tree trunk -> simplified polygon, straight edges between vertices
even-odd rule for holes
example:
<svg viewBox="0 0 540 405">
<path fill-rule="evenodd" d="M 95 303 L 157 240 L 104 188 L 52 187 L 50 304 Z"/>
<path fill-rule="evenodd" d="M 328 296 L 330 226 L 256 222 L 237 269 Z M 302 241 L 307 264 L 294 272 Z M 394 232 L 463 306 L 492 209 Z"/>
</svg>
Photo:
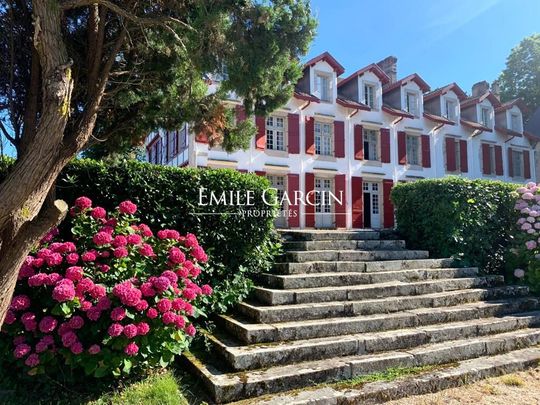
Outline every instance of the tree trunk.
<svg viewBox="0 0 540 405">
<path fill-rule="evenodd" d="M 58 223 L 66 215 L 67 207 L 61 200 L 43 205 L 59 173 L 72 156 L 66 156 L 62 149 L 64 133 L 70 110 L 70 102 L 73 85 L 70 68 L 71 64 L 63 41 L 61 29 L 61 10 L 56 0 L 37 0 L 33 3 L 34 33 L 34 45 L 39 56 L 42 73 L 42 108 L 35 135 L 24 149 L 7 177 L 0 185 L 0 328 L 7 311 L 15 285 L 18 271 L 29 251 L 50 228 Z"/>
</svg>

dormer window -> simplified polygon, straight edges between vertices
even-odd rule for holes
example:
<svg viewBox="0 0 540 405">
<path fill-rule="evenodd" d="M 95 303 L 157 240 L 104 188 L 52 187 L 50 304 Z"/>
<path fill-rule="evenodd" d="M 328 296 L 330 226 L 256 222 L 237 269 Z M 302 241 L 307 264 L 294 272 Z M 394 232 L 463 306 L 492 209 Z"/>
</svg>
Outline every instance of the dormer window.
<svg viewBox="0 0 540 405">
<path fill-rule="evenodd" d="M 332 89 L 331 82 L 332 84 L 332 79 L 330 74 L 321 73 L 317 73 L 315 83 L 315 92 L 322 101 L 328 102 L 332 102 Z"/>
<path fill-rule="evenodd" d="M 512 113 L 511 116 L 511 128 L 512 130 L 517 132 L 521 132 L 521 122 L 520 115 L 516 113 Z"/>
<path fill-rule="evenodd" d="M 491 112 L 489 107 L 481 107 L 481 121 L 482 125 L 488 128 L 492 127 L 491 126 L 490 114 Z"/>
<path fill-rule="evenodd" d="M 413 92 L 407 92 L 406 95 L 406 111 L 418 118 L 419 115 L 418 110 L 418 98 L 417 93 Z"/>
<path fill-rule="evenodd" d="M 368 105 L 371 108 L 376 108 L 375 99 L 376 88 L 375 85 L 365 83 L 364 86 L 364 104 Z"/>
<path fill-rule="evenodd" d="M 457 103 L 455 100 L 447 99 L 445 101 L 445 115 L 444 115 L 448 120 L 452 121 L 456 121 L 457 117 Z"/>
</svg>

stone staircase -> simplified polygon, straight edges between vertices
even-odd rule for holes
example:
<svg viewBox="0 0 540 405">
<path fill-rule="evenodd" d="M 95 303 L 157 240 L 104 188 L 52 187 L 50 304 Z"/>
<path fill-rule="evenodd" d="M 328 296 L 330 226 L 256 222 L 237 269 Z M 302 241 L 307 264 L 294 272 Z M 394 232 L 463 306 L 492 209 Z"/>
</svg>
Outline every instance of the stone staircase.
<svg viewBox="0 0 540 405">
<path fill-rule="evenodd" d="M 256 287 L 250 300 L 239 304 L 234 315 L 223 315 L 218 318 L 219 330 L 209 336 L 215 355 L 185 355 L 188 364 L 203 381 L 217 404 L 347 379 L 396 367 L 411 367 L 469 361 L 533 347 L 540 343 L 540 307 L 538 299 L 530 296 L 527 288 L 522 286 L 505 286 L 503 276 L 483 276 L 478 274 L 478 268 L 455 268 L 451 259 L 429 259 L 428 252 L 407 250 L 402 240 L 382 240 L 377 231 L 283 231 L 285 254 L 277 261 L 273 274 L 262 275 L 262 286 Z M 529 362 L 540 359 L 539 349 L 527 353 Z M 289 396 L 285 402 L 271 402 L 293 404 Z"/>
</svg>

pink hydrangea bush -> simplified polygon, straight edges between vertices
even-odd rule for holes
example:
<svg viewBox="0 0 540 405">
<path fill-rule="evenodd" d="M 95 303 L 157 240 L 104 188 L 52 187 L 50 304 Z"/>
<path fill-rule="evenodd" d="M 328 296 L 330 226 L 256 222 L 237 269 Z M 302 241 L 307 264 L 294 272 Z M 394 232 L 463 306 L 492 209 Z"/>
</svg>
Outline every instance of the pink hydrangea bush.
<svg viewBox="0 0 540 405">
<path fill-rule="evenodd" d="M 112 374 L 118 377 L 135 368 L 165 366 L 185 349 L 196 332 L 192 319 L 202 313 L 197 307 L 213 291 L 209 285 L 198 286 L 196 280 L 208 258 L 194 234 L 180 235 L 176 230 L 160 230 L 155 234 L 147 225 L 138 223 L 135 217 L 137 206 L 129 201 L 123 201 L 112 214 L 100 207 L 93 207 L 91 199 L 79 197 L 70 212 L 73 217 L 72 240 L 63 242 L 55 240 L 59 232 L 55 229 L 46 235 L 33 253 L 28 256 L 19 273 L 17 286 L 2 331 L 2 340 L 9 343 L 8 359 L 32 374 L 56 372 L 60 367 L 81 368 L 87 373 L 99 377 Z"/>
<path fill-rule="evenodd" d="M 513 271 L 513 276 L 519 280 L 525 280 L 531 287 L 532 290 L 540 291 L 540 186 L 533 182 L 529 182 L 524 186 L 516 189 L 519 196 L 514 208 L 518 211 L 519 217 L 516 224 L 517 230 L 515 237 L 514 247 L 512 251 L 516 257 L 515 261 L 518 265 Z"/>
</svg>

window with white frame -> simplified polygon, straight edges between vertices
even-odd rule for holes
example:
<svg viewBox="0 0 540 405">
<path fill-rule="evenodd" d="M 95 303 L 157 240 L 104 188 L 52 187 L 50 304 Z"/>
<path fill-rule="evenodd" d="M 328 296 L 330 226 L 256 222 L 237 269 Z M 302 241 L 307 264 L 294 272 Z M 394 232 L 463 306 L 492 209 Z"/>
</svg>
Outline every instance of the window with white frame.
<svg viewBox="0 0 540 405">
<path fill-rule="evenodd" d="M 412 92 L 408 91 L 406 94 L 406 111 L 410 113 L 416 117 L 419 115 L 418 110 L 418 96 L 416 92 Z"/>
<path fill-rule="evenodd" d="M 364 128 L 363 131 L 364 160 L 378 161 L 380 160 L 379 151 L 379 131 Z"/>
<path fill-rule="evenodd" d="M 284 195 L 286 186 L 286 182 L 285 177 L 286 176 L 278 175 L 267 174 L 266 176 L 270 183 L 272 188 L 276 189 L 277 197 L 278 201 L 280 204 L 280 210 L 284 210 Z"/>
<path fill-rule="evenodd" d="M 490 128 L 491 124 L 490 116 L 491 110 L 489 107 L 481 107 L 481 123 L 486 127 Z"/>
<path fill-rule="evenodd" d="M 512 130 L 517 132 L 521 132 L 521 122 L 520 115 L 516 113 L 512 113 L 511 116 L 511 128 Z"/>
<path fill-rule="evenodd" d="M 420 137 L 415 135 L 411 135 L 407 134 L 406 139 L 406 157 L 408 165 L 420 165 L 421 160 L 420 153 Z"/>
<path fill-rule="evenodd" d="M 512 161 L 513 173 L 513 177 L 524 177 L 524 164 L 523 151 L 513 150 L 512 151 Z"/>
<path fill-rule="evenodd" d="M 332 78 L 330 74 L 321 73 L 317 73 L 315 80 L 315 90 L 318 94 L 319 98 L 323 101 L 329 102 L 332 101 Z"/>
<path fill-rule="evenodd" d="M 285 121 L 284 117 L 276 116 L 268 116 L 266 119 L 266 148 L 271 150 L 285 151 Z"/>
<path fill-rule="evenodd" d="M 315 153 L 319 155 L 332 156 L 333 154 L 333 146 L 332 141 L 333 137 L 332 124 L 323 122 L 316 121 L 314 126 L 315 134 Z"/>
<path fill-rule="evenodd" d="M 372 108 L 376 108 L 376 87 L 372 84 L 364 83 L 364 104 L 365 104 Z"/>
<path fill-rule="evenodd" d="M 457 103 L 455 100 L 447 99 L 445 101 L 445 112 L 444 116 L 448 119 L 452 121 L 456 121 L 457 115 Z"/>
</svg>

